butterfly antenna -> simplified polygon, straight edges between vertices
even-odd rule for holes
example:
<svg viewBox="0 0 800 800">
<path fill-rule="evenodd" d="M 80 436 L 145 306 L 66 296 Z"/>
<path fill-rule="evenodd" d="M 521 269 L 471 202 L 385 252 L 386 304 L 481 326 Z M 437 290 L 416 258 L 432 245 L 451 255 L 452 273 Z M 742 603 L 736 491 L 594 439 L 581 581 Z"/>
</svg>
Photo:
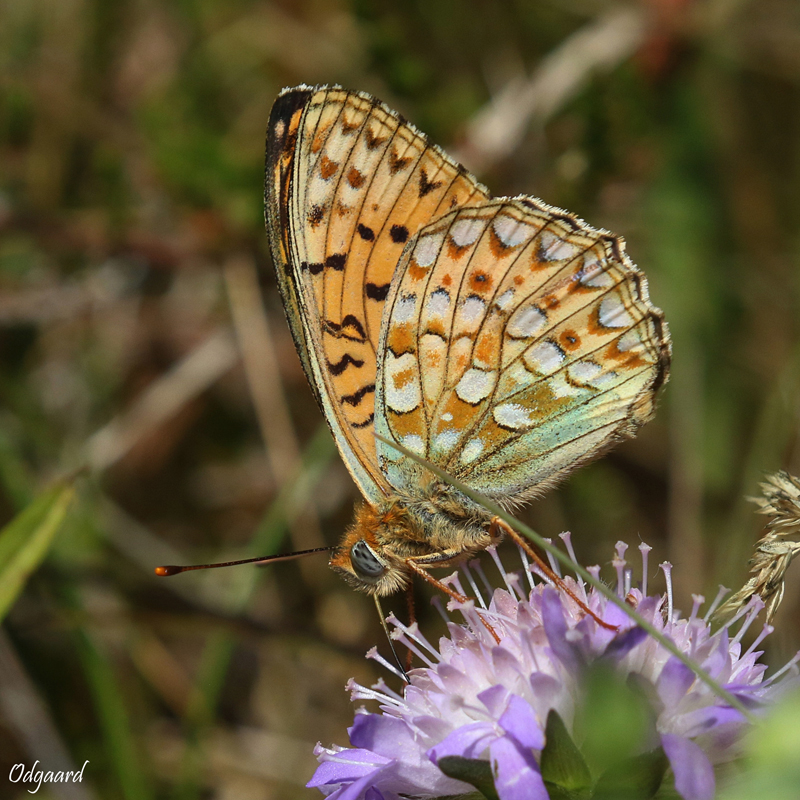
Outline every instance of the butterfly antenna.
<svg viewBox="0 0 800 800">
<path fill-rule="evenodd" d="M 380 602 L 378 595 L 373 595 L 373 596 L 381 624 L 387 637 L 392 654 L 399 669 L 402 677 L 406 683 L 410 683 L 410 681 L 406 669 L 404 668 L 395 648 L 394 643 L 391 637 Z"/>
<path fill-rule="evenodd" d="M 235 561 L 198 565 L 180 566 L 170 565 L 155 567 L 155 573 L 159 576 L 170 576 L 188 571 L 226 567 L 252 563 L 261 564 L 272 563 L 297 559 L 310 555 L 323 552 L 331 552 L 334 547 L 321 547 L 306 550 L 296 551 L 291 553 L 252 558 Z"/>
</svg>

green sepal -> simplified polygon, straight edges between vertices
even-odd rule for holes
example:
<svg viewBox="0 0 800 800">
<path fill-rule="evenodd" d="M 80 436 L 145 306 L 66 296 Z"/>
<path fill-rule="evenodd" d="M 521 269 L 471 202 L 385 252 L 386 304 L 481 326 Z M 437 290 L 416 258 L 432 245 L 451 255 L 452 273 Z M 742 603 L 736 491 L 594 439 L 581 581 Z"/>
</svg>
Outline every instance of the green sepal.
<svg viewBox="0 0 800 800">
<path fill-rule="evenodd" d="M 480 797 L 486 800 L 499 800 L 495 787 L 490 763 L 485 760 L 468 759 L 458 756 L 445 756 L 437 761 L 438 768 L 447 776 L 472 785 L 477 789 Z M 466 795 L 468 799 L 474 795 Z"/>
<path fill-rule="evenodd" d="M 545 732 L 546 743 L 541 756 L 541 773 L 550 794 L 552 800 L 579 800 L 591 797 L 592 777 L 586 762 L 570 735 L 561 717 L 555 710 L 551 709 L 548 713 Z"/>
<path fill-rule="evenodd" d="M 601 776 L 596 785 L 593 800 L 648 800 L 657 794 L 668 766 L 668 759 L 661 747 L 628 759 L 612 767 Z"/>
</svg>

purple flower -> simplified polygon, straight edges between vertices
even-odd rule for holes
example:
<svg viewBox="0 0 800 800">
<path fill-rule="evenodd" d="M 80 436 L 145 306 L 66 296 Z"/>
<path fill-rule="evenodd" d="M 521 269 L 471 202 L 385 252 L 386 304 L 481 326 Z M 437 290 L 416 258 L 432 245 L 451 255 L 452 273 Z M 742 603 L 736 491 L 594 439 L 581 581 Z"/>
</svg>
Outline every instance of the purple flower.
<svg viewBox="0 0 800 800">
<path fill-rule="evenodd" d="M 564 582 L 596 616 L 617 629 L 603 628 L 572 599 L 544 581 L 536 583 L 524 557 L 529 589 L 522 591 L 520 575 L 506 574 L 491 547 L 505 585 L 493 591 L 488 605 L 478 588 L 475 573 L 489 592 L 491 586 L 477 563 L 446 579 L 463 596 L 462 578 L 469 583 L 475 599 L 447 606 L 461 614 L 464 624 L 457 624 L 445 614 L 449 633 L 435 648 L 414 625 L 405 626 L 393 617 L 394 637 L 410 649 L 428 666 L 411 671 L 402 696 L 381 681 L 371 689 L 352 682 L 348 685 L 354 700 L 378 700 L 382 713 L 359 710 L 350 733 L 351 748 L 316 748 L 320 765 L 310 783 L 333 800 L 398 800 L 402 797 L 433 798 L 474 791 L 472 785 L 445 775 L 436 765 L 452 756 L 486 762 L 500 800 L 547 800 L 549 796 L 542 769 L 550 712 L 555 711 L 571 737 L 582 712 L 588 674 L 601 664 L 640 689 L 652 720 L 652 733 L 641 740 L 641 754 L 661 748 L 673 772 L 677 793 L 686 800 L 712 800 L 715 790 L 714 767 L 740 756 L 739 742 L 750 724 L 742 713 L 724 702 L 688 668 L 600 593 L 566 576 Z M 642 544 L 643 588 L 631 588 L 631 573 L 623 557 L 627 546 L 619 542 L 615 561 L 619 595 L 754 713 L 769 704 L 796 678 L 799 654 L 783 670 L 765 681 L 757 647 L 772 630 L 767 624 L 745 652 L 740 642 L 764 604 L 756 597 L 735 618 L 714 633 L 707 622 L 726 590 L 721 592 L 702 619 L 698 614 L 704 599 L 695 595 L 691 613 L 685 620 L 672 608 L 671 567 L 662 564 L 669 590 L 665 596 L 647 595 L 647 546 Z M 397 674 L 374 650 L 369 655 Z M 735 635 L 730 627 L 741 620 Z M 563 535 L 571 555 L 569 536 Z"/>
</svg>

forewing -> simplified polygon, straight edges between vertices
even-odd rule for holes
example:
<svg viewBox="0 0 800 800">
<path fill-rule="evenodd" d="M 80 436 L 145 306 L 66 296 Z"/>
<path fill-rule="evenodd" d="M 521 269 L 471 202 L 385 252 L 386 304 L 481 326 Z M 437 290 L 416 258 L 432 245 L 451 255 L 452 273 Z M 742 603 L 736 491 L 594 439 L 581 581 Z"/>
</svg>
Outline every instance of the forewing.
<svg viewBox="0 0 800 800">
<path fill-rule="evenodd" d="M 666 380 L 671 346 L 661 312 L 650 304 L 645 277 L 627 258 L 622 240 L 532 198 L 496 200 L 456 210 L 422 229 L 404 253 L 385 313 L 376 403 L 376 430 L 439 465 L 475 489 L 502 502 L 513 503 L 533 495 L 570 470 L 635 431 L 652 416 L 657 388 Z M 419 480 L 417 468 L 389 446 L 379 443 L 378 453 L 389 482 L 397 489 L 411 491 Z"/>
<path fill-rule="evenodd" d="M 388 488 L 377 462 L 373 431 L 376 358 L 383 310 L 400 255 L 407 241 L 423 226 L 457 206 L 486 199 L 486 189 L 397 114 L 369 95 L 338 89 L 301 87 L 283 92 L 272 110 L 267 148 L 266 203 L 272 249 L 284 302 L 300 357 L 346 463 L 367 499 L 377 503 Z"/>
</svg>

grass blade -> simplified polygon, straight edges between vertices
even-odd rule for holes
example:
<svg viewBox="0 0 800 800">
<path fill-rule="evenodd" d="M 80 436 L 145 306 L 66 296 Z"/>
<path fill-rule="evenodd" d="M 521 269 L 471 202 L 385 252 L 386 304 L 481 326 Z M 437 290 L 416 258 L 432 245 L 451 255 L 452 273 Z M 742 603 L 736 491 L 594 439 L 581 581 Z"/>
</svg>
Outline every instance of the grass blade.
<svg viewBox="0 0 800 800">
<path fill-rule="evenodd" d="M 3 619 L 21 592 L 32 573 L 38 568 L 66 517 L 75 493 L 75 487 L 71 483 L 58 485 L 37 498 L 0 531 L 0 620 Z"/>
</svg>

